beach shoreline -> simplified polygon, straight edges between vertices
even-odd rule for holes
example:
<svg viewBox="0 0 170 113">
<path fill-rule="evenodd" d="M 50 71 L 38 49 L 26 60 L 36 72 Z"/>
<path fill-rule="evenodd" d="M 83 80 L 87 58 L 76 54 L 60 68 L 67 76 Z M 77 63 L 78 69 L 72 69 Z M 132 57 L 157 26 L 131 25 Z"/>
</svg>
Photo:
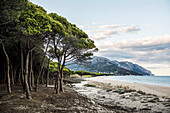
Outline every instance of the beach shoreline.
<svg viewBox="0 0 170 113">
<path fill-rule="evenodd" d="M 113 85 L 117 86 L 115 85 L 121 86 L 119 85 L 126 86 L 130 87 L 130 88 L 138 91 L 139 90 L 149 94 L 153 94 L 159 96 L 163 96 L 170 97 L 170 87 L 157 86 L 149 85 L 134 83 L 127 82 L 114 80 L 113 79 L 109 79 L 109 76 L 102 76 L 98 77 L 86 78 L 86 80 L 90 81 L 94 81 L 103 83 L 107 83 Z"/>
<path fill-rule="evenodd" d="M 75 83 L 72 88 L 79 93 L 86 96 L 90 99 L 91 99 L 100 104 L 106 106 L 110 108 L 115 108 L 117 109 L 135 113 L 154 113 L 158 112 L 162 113 L 166 113 L 170 112 L 170 104 L 169 91 L 169 87 L 154 86 L 132 83 L 118 81 L 112 80 L 107 79 L 107 76 L 101 76 L 99 77 L 85 78 L 85 80 L 80 83 Z"/>
</svg>

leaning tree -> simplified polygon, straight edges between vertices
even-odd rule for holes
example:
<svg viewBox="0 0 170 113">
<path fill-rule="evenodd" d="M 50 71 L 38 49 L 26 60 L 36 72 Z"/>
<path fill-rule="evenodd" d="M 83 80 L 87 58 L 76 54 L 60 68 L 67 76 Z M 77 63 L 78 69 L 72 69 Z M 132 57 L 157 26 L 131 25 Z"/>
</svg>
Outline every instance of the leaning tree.
<svg viewBox="0 0 170 113">
<path fill-rule="evenodd" d="M 96 46 L 94 45 L 94 41 L 93 41 L 90 39 L 89 39 L 87 34 L 78 28 L 74 25 L 70 23 L 64 18 L 54 13 L 50 13 L 52 14 L 49 14 L 53 19 L 60 22 L 64 28 L 64 35 L 63 33 L 53 32 L 53 36 L 52 34 L 53 40 L 53 45 L 55 50 L 55 54 L 57 59 L 58 65 L 58 75 L 56 81 L 57 84 L 56 93 L 59 94 L 59 91 L 64 91 L 63 88 L 63 77 L 64 79 L 63 71 L 65 64 L 69 62 L 73 62 L 73 61 L 85 59 L 93 55 L 93 52 L 97 50 Z"/>
</svg>

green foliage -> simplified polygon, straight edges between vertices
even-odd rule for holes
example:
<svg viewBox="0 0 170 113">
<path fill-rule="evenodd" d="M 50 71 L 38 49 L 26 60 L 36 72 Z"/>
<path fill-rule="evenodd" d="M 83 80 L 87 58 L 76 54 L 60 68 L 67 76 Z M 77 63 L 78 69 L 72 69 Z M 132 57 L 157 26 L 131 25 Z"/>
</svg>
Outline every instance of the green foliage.
<svg viewBox="0 0 170 113">
<path fill-rule="evenodd" d="M 31 3 L 32 2 L 28 2 L 27 5 L 26 9 L 22 11 L 19 19 L 18 26 L 16 26 L 21 28 L 19 29 L 22 29 L 24 34 L 27 35 L 31 35 L 40 34 L 50 31 L 48 32 L 52 32 L 51 26 L 52 20 L 49 15 L 45 13 L 47 12 L 41 7 Z"/>
<path fill-rule="evenodd" d="M 114 74 L 100 73 L 95 73 L 82 70 L 83 71 L 74 71 L 75 74 L 78 74 L 82 76 L 85 75 L 92 75 L 92 77 L 97 76 L 101 76 L 110 75 L 114 75 Z"/>
<path fill-rule="evenodd" d="M 52 72 L 57 72 L 58 70 L 58 63 L 56 62 L 50 61 L 49 67 L 49 71 Z M 63 72 L 65 74 L 70 74 L 71 72 L 68 68 L 64 67 Z"/>
<path fill-rule="evenodd" d="M 56 34 L 56 32 L 60 34 L 60 35 L 64 35 L 64 32 L 66 32 L 70 34 L 71 30 L 71 28 L 70 24 L 67 20 L 66 18 L 60 16 L 55 13 L 49 13 L 51 14 L 47 14 L 55 21 L 53 24 L 53 32 L 55 32 Z M 60 28 L 60 30 L 57 29 Z"/>
<path fill-rule="evenodd" d="M 24 8 L 25 10 L 25 8 L 27 4 L 27 0 L 0 0 L 0 39 L 6 39 L 10 37 L 14 37 L 18 31 L 17 32 L 16 25 L 18 22 L 18 18 L 19 18 L 21 13 Z"/>
<path fill-rule="evenodd" d="M 88 38 L 88 35 L 84 32 L 78 28 L 77 28 L 75 24 L 71 24 L 72 27 L 71 32 L 72 30 L 72 35 L 77 37 L 80 38 Z"/>
</svg>

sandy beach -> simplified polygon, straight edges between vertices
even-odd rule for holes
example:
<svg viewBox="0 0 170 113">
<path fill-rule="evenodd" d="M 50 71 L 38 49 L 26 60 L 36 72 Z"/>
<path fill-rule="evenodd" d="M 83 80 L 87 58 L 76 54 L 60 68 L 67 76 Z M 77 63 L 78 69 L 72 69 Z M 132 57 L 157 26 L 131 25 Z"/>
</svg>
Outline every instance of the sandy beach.
<svg viewBox="0 0 170 113">
<path fill-rule="evenodd" d="M 110 79 L 108 79 L 108 76 L 101 76 L 99 77 L 87 78 L 87 80 L 92 81 L 94 81 L 104 83 L 110 83 L 112 85 L 118 85 L 127 86 L 131 88 L 136 90 L 140 90 L 147 93 L 152 94 L 154 94 L 158 96 L 165 96 L 170 97 L 170 87 L 166 87 L 156 86 L 148 85 L 133 83 L 118 81 Z"/>
</svg>

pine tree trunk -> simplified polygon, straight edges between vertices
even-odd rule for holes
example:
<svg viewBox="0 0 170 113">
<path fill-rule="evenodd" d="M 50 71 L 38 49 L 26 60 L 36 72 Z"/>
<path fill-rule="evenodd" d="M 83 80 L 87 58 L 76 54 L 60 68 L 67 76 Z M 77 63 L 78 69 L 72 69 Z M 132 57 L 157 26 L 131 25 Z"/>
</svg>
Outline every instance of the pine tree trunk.
<svg viewBox="0 0 170 113">
<path fill-rule="evenodd" d="M 11 71 L 11 84 L 14 85 L 14 73 L 12 72 L 14 72 L 12 64 L 10 62 L 11 69 L 10 73 Z"/>
<path fill-rule="evenodd" d="M 48 61 L 47 74 L 46 83 L 46 87 L 48 87 L 49 81 L 49 69 L 50 57 Z"/>
<path fill-rule="evenodd" d="M 39 88 L 38 84 L 39 86 L 39 77 L 37 77 L 36 82 L 36 93 L 38 90 L 38 86 Z"/>
<path fill-rule="evenodd" d="M 63 73 L 61 72 L 60 85 L 60 91 L 63 92 L 64 92 L 63 85 Z"/>
<path fill-rule="evenodd" d="M 29 75 L 28 79 L 29 78 L 28 82 L 30 91 L 32 91 L 32 82 L 31 84 L 32 77 L 31 79 L 32 76 L 30 71 Z"/>
<path fill-rule="evenodd" d="M 16 77 L 17 79 L 16 74 L 18 69 L 18 65 L 17 65 L 14 70 L 14 82 L 17 82 L 17 80 Z"/>
<path fill-rule="evenodd" d="M 10 78 L 10 67 L 9 58 L 7 53 L 5 49 L 5 47 L 2 41 L 2 44 L 3 50 L 7 60 L 7 89 L 8 93 L 11 93 L 11 89 Z"/>
<path fill-rule="evenodd" d="M 60 87 L 59 77 L 59 73 L 58 76 L 56 74 L 56 94 L 59 94 L 60 89 L 59 85 Z"/>
<path fill-rule="evenodd" d="M 30 53 L 30 67 L 29 80 L 29 88 L 31 92 L 32 90 L 32 82 L 31 84 L 32 76 L 32 50 Z"/>
<path fill-rule="evenodd" d="M 42 71 L 41 78 L 41 82 L 43 85 L 44 81 L 43 79 L 44 75 L 44 69 Z"/>
<path fill-rule="evenodd" d="M 33 69 L 31 73 L 32 73 L 31 76 L 31 80 L 32 78 L 31 82 L 33 89 L 34 87 L 34 74 Z"/>
<path fill-rule="evenodd" d="M 57 89 L 57 77 L 55 78 L 55 81 L 54 81 L 55 83 L 54 89 Z M 56 75 L 57 76 L 57 75 Z"/>
<path fill-rule="evenodd" d="M 25 91 L 25 79 L 24 76 L 25 78 L 24 73 L 24 62 L 23 51 L 21 47 L 21 82 L 23 86 L 23 91 Z M 20 44 L 20 46 L 21 46 L 21 45 Z"/>
<path fill-rule="evenodd" d="M 66 58 L 65 54 L 64 56 L 63 63 L 60 70 L 60 77 L 61 75 L 60 84 L 60 91 L 64 92 L 63 85 L 63 77 L 64 79 L 63 75 L 63 71 L 65 63 Z"/>
<path fill-rule="evenodd" d="M 26 58 L 26 65 L 25 69 L 26 69 L 25 77 L 25 81 L 26 95 L 27 100 L 28 99 L 32 99 L 31 96 L 29 88 L 28 79 L 28 69 L 29 59 L 29 55 L 30 51 L 28 51 Z"/>
<path fill-rule="evenodd" d="M 58 60 L 58 77 L 56 74 L 56 79 L 57 77 L 56 82 L 56 86 L 57 84 L 56 89 L 56 94 L 59 94 L 60 88 L 60 78 L 61 80 L 60 75 L 61 77 L 60 72 L 60 60 Z"/>
<path fill-rule="evenodd" d="M 19 75 L 17 81 L 18 84 L 21 84 L 21 70 L 19 70 Z"/>
</svg>

